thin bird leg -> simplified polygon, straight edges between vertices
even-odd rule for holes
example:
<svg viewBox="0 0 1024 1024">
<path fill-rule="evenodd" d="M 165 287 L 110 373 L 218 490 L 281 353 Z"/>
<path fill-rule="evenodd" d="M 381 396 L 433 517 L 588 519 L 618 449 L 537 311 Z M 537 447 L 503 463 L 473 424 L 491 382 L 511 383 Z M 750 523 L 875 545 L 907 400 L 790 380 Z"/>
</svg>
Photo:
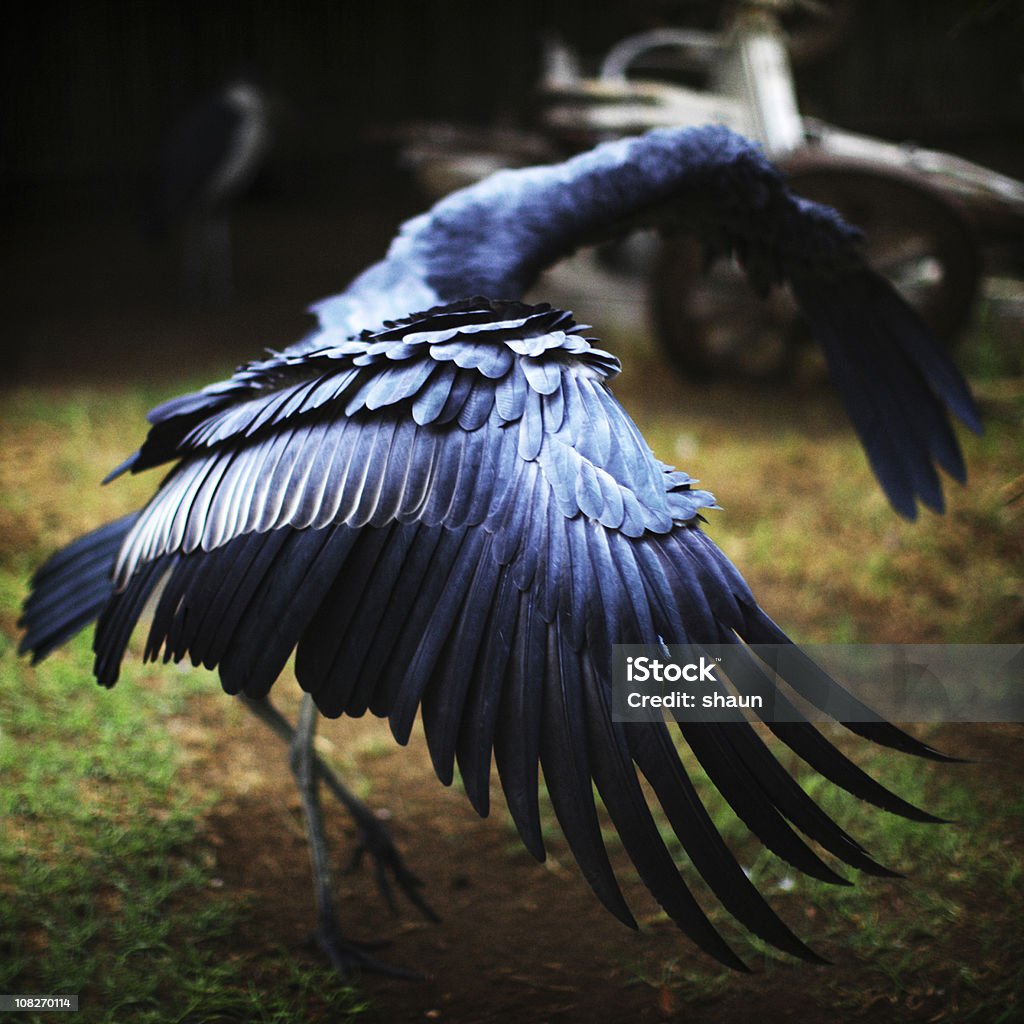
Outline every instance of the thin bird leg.
<svg viewBox="0 0 1024 1024">
<path fill-rule="evenodd" d="M 374 863 L 376 881 L 392 913 L 398 913 L 393 893 L 391 878 L 406 897 L 428 920 L 436 923 L 441 919 L 421 895 L 422 880 L 408 868 L 396 847 L 386 824 L 378 818 L 370 808 L 350 791 L 326 763 L 313 750 L 310 737 L 310 750 L 317 779 L 323 782 L 337 799 L 350 813 L 358 829 L 358 839 L 351 859 L 345 873 L 350 873 L 358 868 L 367 853 Z M 296 731 L 281 712 L 266 698 L 253 699 L 242 695 L 243 703 L 286 744 L 291 747 L 295 740 Z M 306 694 L 304 701 L 312 704 L 312 699 Z"/>
<path fill-rule="evenodd" d="M 318 923 L 315 939 L 338 973 L 346 977 L 354 970 L 362 970 L 412 980 L 422 980 L 419 973 L 379 960 L 367 951 L 385 943 L 366 944 L 347 939 L 342 934 L 336 907 L 332 897 L 328 850 L 319 795 L 319 777 L 313 745 L 317 712 L 311 698 L 307 695 L 303 700 L 290 744 L 289 763 L 299 791 L 306 822 Z"/>
</svg>

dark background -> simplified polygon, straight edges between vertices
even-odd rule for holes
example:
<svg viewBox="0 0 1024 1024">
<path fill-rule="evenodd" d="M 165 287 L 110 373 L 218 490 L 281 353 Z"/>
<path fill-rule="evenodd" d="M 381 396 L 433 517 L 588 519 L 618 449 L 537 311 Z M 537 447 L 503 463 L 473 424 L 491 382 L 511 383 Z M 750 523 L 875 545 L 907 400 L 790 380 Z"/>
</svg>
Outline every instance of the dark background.
<svg viewBox="0 0 1024 1024">
<path fill-rule="evenodd" d="M 666 23 L 712 27 L 721 21 L 724 4 L 711 2 L 528 0 L 505 4 L 452 0 L 388 3 L 265 1 L 256 3 L 68 2 L 43 1 L 12 6 L 5 16 L 0 55 L 0 264 L 6 327 L 0 345 L 7 381 L 88 374 L 111 379 L 101 351 L 114 354 L 124 379 L 222 346 L 221 362 L 239 360 L 294 339 L 304 327 L 298 311 L 315 298 L 340 290 L 352 275 L 381 255 L 398 222 L 428 205 L 408 169 L 401 168 L 395 129 L 423 118 L 535 128 L 542 36 L 553 31 L 595 63 L 611 44 L 630 33 Z M 980 160 L 994 168 L 1024 179 L 1024 6 L 1015 0 L 920 0 L 913 2 L 862 0 L 841 44 L 831 52 L 796 69 L 802 110 L 848 128 L 892 139 L 908 138 Z M 276 146 L 235 225 L 236 316 L 247 308 L 260 321 L 185 319 L 174 308 L 179 255 L 144 239 L 142 212 L 151 171 L 170 128 L 197 100 L 240 72 L 254 73 L 288 105 Z M 161 341 L 140 352 L 131 335 L 165 325 Z"/>
<path fill-rule="evenodd" d="M 293 186 L 339 188 L 351 177 L 372 173 L 361 157 L 368 139 L 382 128 L 421 118 L 446 118 L 483 124 L 501 118 L 529 126 L 543 31 L 556 31 L 584 54 L 596 58 L 621 36 L 658 24 L 711 24 L 719 17 L 722 3 L 595 3 L 590 0 L 522 0 L 509 4 L 450 0 L 387 3 L 262 0 L 258 3 L 44 2 L 13 5 L 7 14 L 0 57 L 0 182 L 7 211 L 41 215 L 68 201 L 73 210 L 87 203 L 122 203 L 125 187 L 140 183 L 169 126 L 201 95 L 240 69 L 256 70 L 290 104 L 295 116 L 275 159 Z M 799 69 L 802 108 L 854 130 L 948 147 L 1021 174 L 1024 153 L 1024 4 L 1007 2 L 863 0 L 845 41 L 833 53 Z"/>
</svg>

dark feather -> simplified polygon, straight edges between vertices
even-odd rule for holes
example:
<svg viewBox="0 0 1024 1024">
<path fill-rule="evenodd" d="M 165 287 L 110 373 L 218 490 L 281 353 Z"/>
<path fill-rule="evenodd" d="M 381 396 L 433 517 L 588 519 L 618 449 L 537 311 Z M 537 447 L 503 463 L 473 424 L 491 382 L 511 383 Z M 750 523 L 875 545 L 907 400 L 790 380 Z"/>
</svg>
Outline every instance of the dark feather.
<svg viewBox="0 0 1024 1024">
<path fill-rule="evenodd" d="M 33 664 L 39 661 L 96 619 L 113 594 L 112 572 L 114 560 L 125 538 L 137 520 L 139 513 L 131 513 L 83 536 L 49 558 L 32 578 L 32 588 L 18 623 L 25 631 L 19 644 L 19 653 L 31 653 Z"/>
</svg>

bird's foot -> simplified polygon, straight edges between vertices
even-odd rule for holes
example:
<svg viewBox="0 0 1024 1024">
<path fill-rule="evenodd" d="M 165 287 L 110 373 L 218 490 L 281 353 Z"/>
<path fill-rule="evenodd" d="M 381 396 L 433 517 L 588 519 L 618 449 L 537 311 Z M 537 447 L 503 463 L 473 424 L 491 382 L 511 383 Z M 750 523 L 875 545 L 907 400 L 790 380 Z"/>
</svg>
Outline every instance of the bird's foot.
<svg viewBox="0 0 1024 1024">
<path fill-rule="evenodd" d="M 386 824 L 374 815 L 361 819 L 358 823 L 359 837 L 346 873 L 352 873 L 360 866 L 364 857 L 368 855 L 373 861 L 377 883 L 392 913 L 397 914 L 392 885 L 392 880 L 412 904 L 431 922 L 438 923 L 440 918 L 419 892 L 425 883 L 410 870 L 396 847 Z"/>
<path fill-rule="evenodd" d="M 390 945 L 387 940 L 363 942 L 345 938 L 336 923 L 320 924 L 312 939 L 342 978 L 350 978 L 353 974 L 370 973 L 411 981 L 422 981 L 425 977 L 418 972 L 380 959 L 370 952 Z"/>
</svg>

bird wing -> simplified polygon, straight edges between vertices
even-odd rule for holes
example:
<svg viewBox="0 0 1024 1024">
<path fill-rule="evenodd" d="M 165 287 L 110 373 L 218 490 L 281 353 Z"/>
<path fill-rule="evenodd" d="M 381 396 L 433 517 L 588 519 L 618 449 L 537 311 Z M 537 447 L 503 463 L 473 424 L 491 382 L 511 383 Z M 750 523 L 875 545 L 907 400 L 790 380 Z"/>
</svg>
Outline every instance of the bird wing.
<svg viewBox="0 0 1024 1024">
<path fill-rule="evenodd" d="M 944 503 L 937 465 L 962 483 L 966 471 L 949 416 L 980 432 L 979 417 L 967 387 L 942 343 L 886 280 L 863 261 L 859 233 L 831 209 L 793 196 L 779 170 L 765 157 L 759 146 L 719 125 L 655 130 L 639 137 L 608 142 L 558 165 L 502 171 L 444 198 L 429 211 L 405 224 L 384 259 L 355 280 L 346 291 L 313 307 L 324 329 L 358 331 L 417 308 L 474 294 L 520 299 L 544 269 L 583 245 L 610 240 L 641 226 L 697 236 L 710 258 L 735 256 L 759 294 L 788 284 L 824 350 L 831 373 L 872 468 L 895 510 L 915 519 L 918 501 L 940 512 Z M 315 332 L 295 346 L 305 352 L 319 344 Z"/>
<path fill-rule="evenodd" d="M 95 620 L 114 595 L 114 586 L 111 573 L 114 562 L 128 532 L 136 521 L 138 513 L 134 512 L 85 534 L 49 557 L 33 576 L 32 587 L 18 624 L 26 629 L 19 643 L 19 653 L 31 653 L 34 665 Z"/>
<path fill-rule="evenodd" d="M 386 715 L 398 741 L 405 743 L 419 711 L 437 776 L 450 784 L 457 762 L 469 799 L 486 814 L 492 755 L 510 810 L 527 848 L 544 855 L 538 805 L 539 768 L 575 858 L 598 897 L 621 921 L 634 924 L 609 862 L 594 794 L 595 786 L 632 862 L 660 905 L 699 946 L 731 967 L 742 967 L 685 885 L 659 831 L 641 777 L 700 873 L 726 908 L 757 935 L 801 958 L 818 959 L 773 913 L 724 844 L 697 795 L 666 725 L 616 723 L 611 712 L 610 656 L 616 643 L 785 642 L 729 562 L 696 525 L 713 500 L 686 475 L 658 463 L 605 384 L 618 366 L 557 309 L 472 300 L 418 315 L 316 354 L 277 357 L 241 370 L 231 381 L 162 408 L 132 468 L 179 459 L 151 502 L 128 527 L 116 570 L 117 591 L 100 616 L 95 640 L 97 677 L 111 686 L 129 634 L 148 599 L 162 582 L 145 653 L 218 667 L 225 690 L 265 695 L 295 648 L 297 677 L 325 715 Z M 741 818 L 768 848 L 816 877 L 841 881 L 794 830 L 862 870 L 885 873 L 784 771 L 754 728 L 738 715 L 733 721 L 681 726 L 683 737 Z M 862 798 L 907 816 L 929 820 L 858 769 L 805 720 L 768 726 L 820 773 Z M 855 727 L 880 742 L 921 754 L 935 753 L 893 727 L 881 723 Z M 752 659 L 740 686 L 774 687 Z M 823 690 L 837 685 L 819 673 Z"/>
</svg>

